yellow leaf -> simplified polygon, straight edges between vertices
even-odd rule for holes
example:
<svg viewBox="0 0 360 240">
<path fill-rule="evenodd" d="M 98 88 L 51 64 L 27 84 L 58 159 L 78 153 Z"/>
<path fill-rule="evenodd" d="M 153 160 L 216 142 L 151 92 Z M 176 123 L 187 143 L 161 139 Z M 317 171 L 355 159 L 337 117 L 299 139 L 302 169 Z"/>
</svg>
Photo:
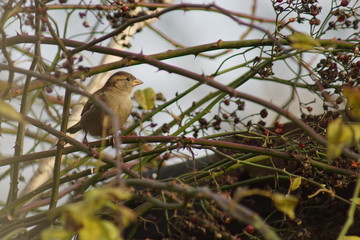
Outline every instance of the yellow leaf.
<svg viewBox="0 0 360 240">
<path fill-rule="evenodd" d="M 342 120 L 342 118 L 338 118 L 332 122 L 328 125 L 327 132 L 328 143 L 327 150 L 327 155 L 330 160 L 337 157 L 341 154 L 343 147 L 348 147 L 355 143 L 355 142 L 359 142 L 360 138 L 360 123 L 349 124 L 345 124 Z"/>
<path fill-rule="evenodd" d="M 305 50 L 309 50 L 314 49 L 314 47 L 322 46 L 320 44 L 320 43 L 309 35 L 304 33 L 296 32 L 289 36 L 288 39 L 289 39 L 291 43 L 290 46 L 295 49 Z"/>
<path fill-rule="evenodd" d="M 0 79 L 0 89 L 3 90 L 7 88 L 11 87 L 11 86 L 8 82 L 2 81 Z"/>
<path fill-rule="evenodd" d="M 295 217 L 295 208 L 298 202 L 298 200 L 296 197 L 292 196 L 286 196 L 282 194 L 273 194 L 271 197 L 274 203 L 274 206 L 280 211 L 286 214 L 290 219 L 294 219 Z"/>
<path fill-rule="evenodd" d="M 360 240 L 360 237 L 358 236 L 345 236 L 340 239 L 342 240 Z"/>
<path fill-rule="evenodd" d="M 2 117 L 9 120 L 19 121 L 20 122 L 24 122 L 24 120 L 20 114 L 9 104 L 0 99 L 0 117 Z"/>
<path fill-rule="evenodd" d="M 54 239 L 61 240 L 68 240 L 72 238 L 73 237 L 73 233 L 66 230 L 62 228 L 50 228 L 43 230 L 41 233 L 41 239 L 44 240 Z"/>
<path fill-rule="evenodd" d="M 294 179 L 291 178 L 291 185 L 290 187 L 291 191 L 294 191 L 300 187 L 302 178 L 301 177 L 297 177 Z"/>
<path fill-rule="evenodd" d="M 347 106 L 349 115 L 353 118 L 358 121 L 360 121 L 360 88 L 359 86 L 357 87 L 344 87 L 342 90 L 342 91 L 344 95 L 347 99 Z"/>
<path fill-rule="evenodd" d="M 104 187 L 102 188 L 95 188 L 84 194 L 84 199 L 76 203 L 70 204 L 63 208 L 61 218 L 63 223 L 63 227 L 54 231 L 50 227 L 45 233 L 43 239 L 54 239 L 46 237 L 53 236 L 59 237 L 55 239 L 63 240 L 68 235 L 73 236 L 75 232 L 79 235 L 79 239 L 123 240 L 122 235 L 125 228 L 135 221 L 136 216 L 132 210 L 121 204 L 122 200 L 131 199 L 131 193 L 128 189 L 119 187 Z M 121 225 L 117 225 L 113 222 L 109 221 L 105 218 L 102 218 L 100 212 L 105 215 L 115 216 L 121 221 Z"/>
<path fill-rule="evenodd" d="M 153 109 L 155 105 L 156 97 L 155 91 L 151 88 L 147 88 L 143 90 L 139 90 L 134 93 L 134 98 L 139 105 L 146 110 L 151 110 Z"/>
<path fill-rule="evenodd" d="M 357 205 L 360 205 L 360 198 L 358 197 L 356 198 L 351 198 L 350 200 Z"/>
</svg>

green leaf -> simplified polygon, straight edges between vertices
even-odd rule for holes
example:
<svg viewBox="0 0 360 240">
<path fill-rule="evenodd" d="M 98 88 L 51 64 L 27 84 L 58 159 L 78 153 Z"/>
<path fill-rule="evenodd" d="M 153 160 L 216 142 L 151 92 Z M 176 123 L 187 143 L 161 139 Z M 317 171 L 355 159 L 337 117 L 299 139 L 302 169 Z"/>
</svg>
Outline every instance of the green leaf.
<svg viewBox="0 0 360 240">
<path fill-rule="evenodd" d="M 147 88 L 143 90 L 139 90 L 134 93 L 134 98 L 139 105 L 146 110 L 151 110 L 153 109 L 155 105 L 156 97 L 155 91 L 151 88 Z"/>
<path fill-rule="evenodd" d="M 290 46 L 295 49 L 306 50 L 311 50 L 315 48 L 313 47 L 317 47 L 321 46 L 320 43 L 309 35 L 304 33 L 296 32 L 289 36 L 288 39 L 289 39 L 291 43 Z"/>
<path fill-rule="evenodd" d="M 24 122 L 24 120 L 20 114 L 9 104 L 0 99 L 0 117 L 10 120 L 18 121 L 20 122 Z"/>
<path fill-rule="evenodd" d="M 295 208 L 298 202 L 298 198 L 297 198 L 293 196 L 288 196 L 281 194 L 272 194 L 271 197 L 274 203 L 274 206 L 280 211 L 284 213 L 291 219 L 295 219 Z"/>
</svg>

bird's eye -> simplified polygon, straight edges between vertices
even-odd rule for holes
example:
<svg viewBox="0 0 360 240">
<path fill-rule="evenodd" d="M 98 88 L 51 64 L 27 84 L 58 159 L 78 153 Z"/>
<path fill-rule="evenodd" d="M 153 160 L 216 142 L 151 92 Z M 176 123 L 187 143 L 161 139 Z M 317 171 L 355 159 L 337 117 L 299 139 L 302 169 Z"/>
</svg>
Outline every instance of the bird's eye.
<svg viewBox="0 0 360 240">
<path fill-rule="evenodd" d="M 127 77 L 126 80 L 129 81 L 131 80 L 130 77 Z"/>
</svg>

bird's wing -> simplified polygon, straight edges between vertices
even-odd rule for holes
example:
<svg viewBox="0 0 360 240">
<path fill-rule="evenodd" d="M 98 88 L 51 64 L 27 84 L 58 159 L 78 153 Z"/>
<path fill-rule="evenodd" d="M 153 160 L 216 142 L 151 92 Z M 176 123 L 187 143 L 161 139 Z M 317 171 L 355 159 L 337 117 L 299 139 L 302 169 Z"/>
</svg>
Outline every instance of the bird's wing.
<svg viewBox="0 0 360 240">
<path fill-rule="evenodd" d="M 89 110 L 94 104 L 93 100 L 89 98 L 85 105 L 84 106 L 84 107 L 81 113 L 81 116 Z"/>
<path fill-rule="evenodd" d="M 95 103 L 94 102 L 92 98 L 89 98 L 85 105 L 84 106 L 83 110 L 82 111 L 81 116 L 85 113 L 91 108 L 93 107 Z M 97 91 L 93 94 L 94 99 L 95 98 L 98 98 L 102 100 L 103 100 L 103 95 L 104 95 L 101 90 L 101 89 Z"/>
</svg>

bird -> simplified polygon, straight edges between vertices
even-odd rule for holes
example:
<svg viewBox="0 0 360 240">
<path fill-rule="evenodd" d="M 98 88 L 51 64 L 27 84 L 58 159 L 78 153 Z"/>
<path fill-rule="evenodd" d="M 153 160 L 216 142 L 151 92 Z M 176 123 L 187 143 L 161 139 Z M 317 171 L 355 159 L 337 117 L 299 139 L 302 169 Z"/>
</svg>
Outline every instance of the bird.
<svg viewBox="0 0 360 240">
<path fill-rule="evenodd" d="M 107 81 L 103 87 L 96 91 L 93 95 L 96 98 L 104 102 L 107 106 L 118 118 L 118 125 L 120 129 L 128 118 L 132 110 L 132 105 L 131 94 L 134 87 L 143 83 L 143 82 L 128 72 L 121 71 L 113 74 Z M 82 111 L 80 121 L 71 127 L 67 129 L 67 132 L 73 134 L 81 130 L 85 130 L 85 140 L 88 133 L 93 136 L 105 137 L 115 133 L 113 128 L 112 119 L 110 115 L 90 98 L 86 103 Z"/>
</svg>

